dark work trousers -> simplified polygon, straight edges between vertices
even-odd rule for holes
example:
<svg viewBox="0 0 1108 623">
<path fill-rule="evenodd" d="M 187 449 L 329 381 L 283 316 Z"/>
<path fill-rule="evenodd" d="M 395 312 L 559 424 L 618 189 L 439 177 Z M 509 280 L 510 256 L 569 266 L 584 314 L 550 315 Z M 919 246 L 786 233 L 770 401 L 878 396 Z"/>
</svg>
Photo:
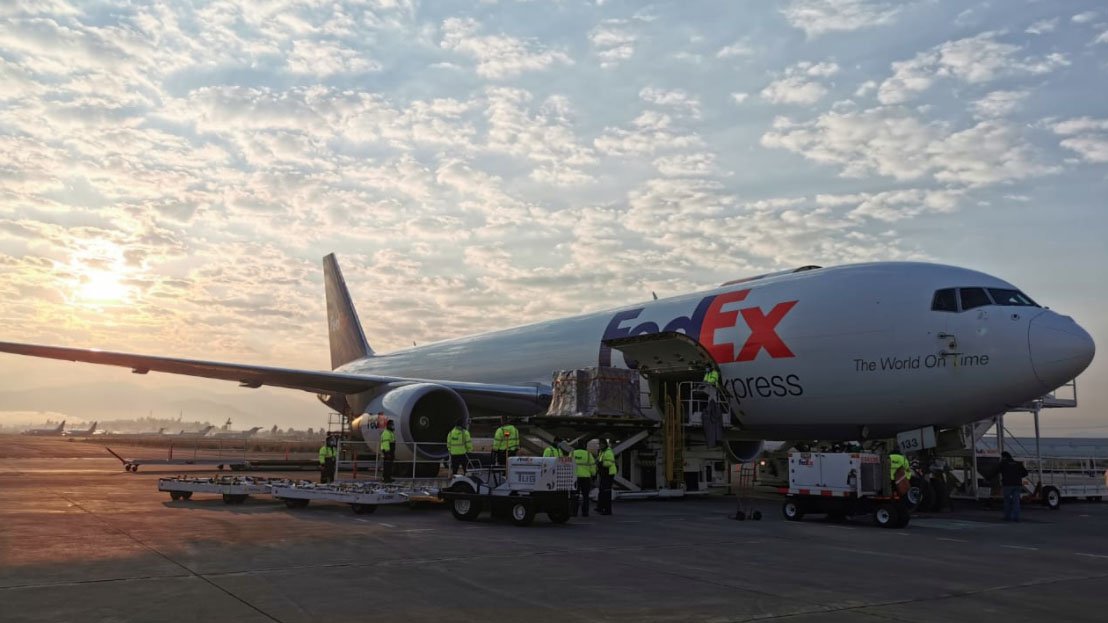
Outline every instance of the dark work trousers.
<svg viewBox="0 0 1108 623">
<path fill-rule="evenodd" d="M 383 465 L 382 482 L 392 482 L 394 473 L 395 450 L 393 450 L 382 452 Z"/>
<path fill-rule="evenodd" d="M 606 473 L 602 473 L 599 477 L 599 485 L 597 505 L 597 511 L 602 514 L 607 515 L 611 514 L 612 510 L 612 490 L 614 477 Z"/>
<path fill-rule="evenodd" d="M 321 483 L 329 483 L 333 481 L 335 468 L 335 458 L 326 458 L 324 462 L 321 464 L 320 471 L 321 469 L 320 480 Z"/>
<path fill-rule="evenodd" d="M 589 513 L 589 507 L 591 503 L 589 496 L 592 486 L 592 481 L 591 477 L 577 477 L 577 500 L 574 507 L 580 507 L 580 513 L 582 517 L 588 517 Z"/>
<path fill-rule="evenodd" d="M 507 451 L 505 450 L 494 450 L 493 453 L 495 464 L 503 466 L 506 465 Z"/>
<path fill-rule="evenodd" d="M 457 474 L 459 470 L 464 474 L 466 470 L 467 455 L 463 454 L 458 455 L 451 455 L 450 462 L 450 467 L 451 475 Z"/>
</svg>

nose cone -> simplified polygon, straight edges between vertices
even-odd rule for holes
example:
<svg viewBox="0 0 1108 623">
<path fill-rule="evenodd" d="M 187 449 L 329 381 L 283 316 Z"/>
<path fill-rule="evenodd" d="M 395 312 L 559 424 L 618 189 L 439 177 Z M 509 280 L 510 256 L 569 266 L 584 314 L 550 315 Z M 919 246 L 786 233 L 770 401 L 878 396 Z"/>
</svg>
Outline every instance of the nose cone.
<svg viewBox="0 0 1108 623">
<path fill-rule="evenodd" d="M 1035 375 L 1050 391 L 1069 381 L 1086 369 L 1091 362 L 1095 353 L 1095 345 L 1090 335 L 1071 318 L 1047 311 L 1030 321 L 1028 337 L 1030 356 Z"/>
</svg>

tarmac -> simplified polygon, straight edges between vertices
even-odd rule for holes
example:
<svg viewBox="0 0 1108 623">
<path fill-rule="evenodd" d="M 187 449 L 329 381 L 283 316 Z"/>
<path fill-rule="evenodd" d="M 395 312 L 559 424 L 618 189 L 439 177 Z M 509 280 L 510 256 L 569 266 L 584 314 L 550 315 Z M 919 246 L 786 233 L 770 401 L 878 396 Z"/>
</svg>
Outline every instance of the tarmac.
<svg viewBox="0 0 1108 623">
<path fill-rule="evenodd" d="M 956 512 L 916 517 L 905 530 L 880 529 L 860 518 L 838 525 L 813 517 L 801 522 L 785 522 L 776 499 L 755 502 L 765 515 L 763 521 L 734 521 L 734 497 L 616 503 L 614 516 L 592 516 L 556 526 L 541 518 L 525 529 L 486 516 L 474 523 L 458 522 L 443 508 L 382 507 L 371 515 L 354 515 L 347 506 L 318 504 L 296 511 L 268 498 L 249 499 L 244 505 L 224 505 L 219 497 L 199 495 L 176 503 L 156 490 L 156 478 L 182 470 L 153 468 L 130 474 L 97 446 L 59 440 L 0 436 L 0 618 L 1 622 L 76 621 L 162 621 L 309 622 L 346 620 L 459 621 L 811 621 L 1104 621 L 1106 601 L 1099 591 L 1108 577 L 1108 504 L 1070 502 L 1059 511 L 1025 507 L 1021 524 L 1002 523 L 999 513 L 961 504 Z"/>
</svg>

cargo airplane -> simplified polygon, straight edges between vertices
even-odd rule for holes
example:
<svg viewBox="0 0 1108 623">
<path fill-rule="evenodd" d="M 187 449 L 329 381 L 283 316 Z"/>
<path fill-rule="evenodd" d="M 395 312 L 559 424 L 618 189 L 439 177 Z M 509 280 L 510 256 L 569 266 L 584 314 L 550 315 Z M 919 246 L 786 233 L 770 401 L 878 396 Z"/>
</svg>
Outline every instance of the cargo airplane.
<svg viewBox="0 0 1108 623">
<path fill-rule="evenodd" d="M 63 435 L 64 429 L 66 422 L 63 420 L 57 427 L 37 429 L 30 429 L 22 433 L 23 435 L 34 436 L 59 436 Z"/>
<path fill-rule="evenodd" d="M 94 421 L 87 430 L 65 431 L 63 434 L 68 437 L 88 437 L 93 435 L 97 432 L 98 422 Z"/>
<path fill-rule="evenodd" d="M 730 282 L 711 290 L 376 354 L 368 343 L 333 253 L 323 259 L 332 370 L 316 371 L 16 343 L 0 343 L 0 352 L 126 367 L 139 374 L 153 371 L 234 381 L 245 387 L 273 386 L 316 392 L 324 403 L 349 417 L 368 443 L 377 441 L 381 412 L 396 420 L 401 453 L 415 442 L 440 445 L 455 422 L 474 414 L 525 417 L 543 413 L 551 399 L 551 371 L 601 365 L 634 367 L 647 379 L 655 404 L 683 381 L 701 380 L 707 368 L 719 370 L 725 397 L 738 424 L 727 433 L 727 449 L 734 458 L 753 457 L 766 439 L 878 439 L 921 426 L 956 426 L 992 416 L 1041 396 L 1071 380 L 1091 363 L 1096 348 L 1090 335 L 1071 318 L 1044 308 L 1007 281 L 969 269 L 924 263 L 884 262 L 822 268 L 812 266 Z M 443 454 L 424 445 L 415 451 L 428 459 Z"/>
</svg>

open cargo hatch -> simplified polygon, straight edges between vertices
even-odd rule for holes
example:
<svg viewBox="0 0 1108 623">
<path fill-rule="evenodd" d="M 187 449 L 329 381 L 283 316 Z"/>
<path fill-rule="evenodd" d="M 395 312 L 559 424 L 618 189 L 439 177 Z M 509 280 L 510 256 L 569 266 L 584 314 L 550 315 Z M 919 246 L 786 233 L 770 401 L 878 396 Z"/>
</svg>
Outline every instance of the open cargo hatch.
<svg viewBox="0 0 1108 623">
<path fill-rule="evenodd" d="M 683 333 L 675 332 L 660 332 L 648 334 L 604 340 L 603 344 L 622 353 L 629 366 L 631 361 L 637 362 L 637 369 L 644 376 L 658 380 L 680 381 L 701 379 L 707 367 L 719 368 L 708 351 L 696 340 Z"/>
</svg>

